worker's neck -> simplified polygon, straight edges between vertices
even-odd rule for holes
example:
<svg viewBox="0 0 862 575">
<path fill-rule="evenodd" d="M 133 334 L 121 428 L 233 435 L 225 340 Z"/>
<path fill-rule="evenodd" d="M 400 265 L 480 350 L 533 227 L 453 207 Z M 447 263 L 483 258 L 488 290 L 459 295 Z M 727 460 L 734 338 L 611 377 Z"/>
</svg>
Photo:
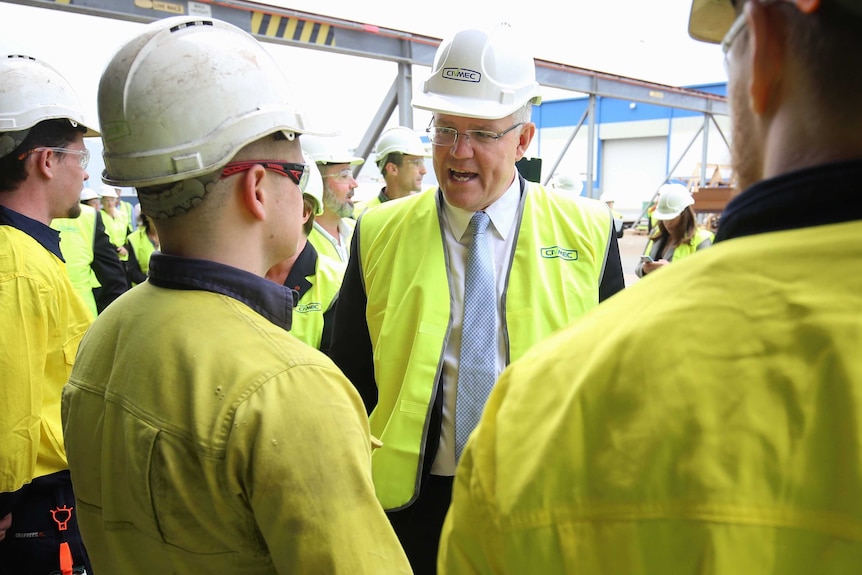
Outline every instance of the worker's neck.
<svg viewBox="0 0 862 575">
<path fill-rule="evenodd" d="M 338 215 L 332 212 L 327 209 L 323 214 L 317 217 L 315 221 L 328 233 L 333 237 L 337 239 L 339 238 L 339 227 L 341 219 Z"/>
</svg>

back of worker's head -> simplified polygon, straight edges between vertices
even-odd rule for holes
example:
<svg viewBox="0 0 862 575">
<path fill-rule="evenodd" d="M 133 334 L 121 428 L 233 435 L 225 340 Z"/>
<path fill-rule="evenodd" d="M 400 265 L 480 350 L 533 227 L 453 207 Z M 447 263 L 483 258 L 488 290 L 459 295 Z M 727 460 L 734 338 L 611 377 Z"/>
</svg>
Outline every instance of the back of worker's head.
<svg viewBox="0 0 862 575">
<path fill-rule="evenodd" d="M 80 135 L 99 136 L 93 124 L 84 118 L 83 107 L 69 82 L 55 69 L 43 61 L 24 55 L 2 55 L 0 59 L 0 137 L 0 192 L 14 190 L 25 179 L 25 168 L 23 160 L 29 152 L 39 147 L 65 147 Z"/>
<path fill-rule="evenodd" d="M 298 135 L 308 130 L 303 118 L 294 106 L 295 99 L 283 73 L 268 52 L 252 36 L 232 25 L 215 19 L 176 17 L 153 22 L 120 49 L 106 67 L 99 86 L 98 105 L 104 148 L 105 171 L 102 179 L 113 186 L 136 187 L 143 212 L 158 220 L 188 213 L 214 191 L 224 188 L 219 179 L 222 168 L 243 150 L 256 145 L 265 152 L 270 140 L 296 141 Z"/>
<path fill-rule="evenodd" d="M 781 16 L 774 21 L 782 23 L 781 37 L 786 41 L 787 56 L 803 74 L 796 76 L 795 81 L 804 80 L 804 85 L 796 85 L 795 90 L 803 90 L 809 101 L 818 102 L 809 112 L 824 117 L 839 117 L 849 114 L 862 118 L 862 111 L 851 94 L 858 95 L 862 89 L 862 68 L 858 64 L 858 56 L 862 51 L 862 2 L 858 0 L 821 0 L 817 3 L 794 0 L 766 3 L 760 0 L 692 0 L 688 32 L 695 39 L 713 43 L 721 43 L 728 33 L 737 17 L 746 18 L 744 6 L 747 2 L 758 2 Z M 750 42 L 750 32 L 746 24 L 733 42 L 744 45 Z"/>
<path fill-rule="evenodd" d="M 404 155 L 427 157 L 428 155 L 420 136 L 410 128 L 398 125 L 383 132 L 377 142 L 376 149 L 375 161 L 382 174 L 386 174 L 386 164 L 390 162 L 400 166 Z"/>
<path fill-rule="evenodd" d="M 540 104 L 539 84 L 536 80 L 534 59 L 523 49 L 523 43 L 508 24 L 501 24 L 490 31 L 472 29 L 460 31 L 440 45 L 435 56 L 431 77 L 424 83 L 421 91 L 413 100 L 413 107 L 436 113 L 482 119 L 501 119 L 524 109 L 529 110 L 528 104 Z"/>
</svg>

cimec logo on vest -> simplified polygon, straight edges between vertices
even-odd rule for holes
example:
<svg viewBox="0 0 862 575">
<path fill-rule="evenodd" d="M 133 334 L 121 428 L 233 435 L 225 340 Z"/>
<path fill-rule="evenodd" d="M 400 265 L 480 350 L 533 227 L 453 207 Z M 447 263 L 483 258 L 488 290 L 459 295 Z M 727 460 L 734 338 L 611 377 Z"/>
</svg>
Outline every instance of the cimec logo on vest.
<svg viewBox="0 0 862 575">
<path fill-rule="evenodd" d="M 548 259 L 561 259 L 565 261 L 578 261 L 578 251 L 575 249 L 568 249 L 557 246 L 549 247 L 540 248 L 541 257 Z"/>
<path fill-rule="evenodd" d="M 481 73 L 476 71 L 462 68 L 444 68 L 442 72 L 442 77 L 446 79 L 475 83 L 481 82 Z"/>
</svg>

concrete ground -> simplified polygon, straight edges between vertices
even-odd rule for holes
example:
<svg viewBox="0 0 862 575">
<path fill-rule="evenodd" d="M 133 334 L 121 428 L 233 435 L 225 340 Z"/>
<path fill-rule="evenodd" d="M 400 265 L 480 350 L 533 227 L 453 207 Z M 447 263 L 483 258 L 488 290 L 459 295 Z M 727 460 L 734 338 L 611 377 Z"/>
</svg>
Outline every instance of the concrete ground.
<svg viewBox="0 0 862 575">
<path fill-rule="evenodd" d="M 639 257 L 643 252 L 647 242 L 647 237 L 645 233 L 637 233 L 630 229 L 624 231 L 624 237 L 618 240 L 620 251 L 621 262 L 624 274 L 625 283 L 627 287 L 636 283 L 640 279 L 633 273 L 639 261 Z"/>
</svg>

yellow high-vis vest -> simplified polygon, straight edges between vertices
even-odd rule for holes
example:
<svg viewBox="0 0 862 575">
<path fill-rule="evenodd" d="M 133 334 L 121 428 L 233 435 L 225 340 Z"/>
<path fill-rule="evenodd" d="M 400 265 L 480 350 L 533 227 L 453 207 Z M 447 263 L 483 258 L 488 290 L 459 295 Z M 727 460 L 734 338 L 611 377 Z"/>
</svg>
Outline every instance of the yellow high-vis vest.
<svg viewBox="0 0 862 575">
<path fill-rule="evenodd" d="M 378 404 L 370 416 L 372 434 L 382 439 L 384 446 L 373 453 L 373 476 L 378 497 L 386 510 L 398 509 L 410 504 L 418 494 L 421 471 L 420 467 L 432 405 L 442 368 L 443 355 L 450 330 L 450 297 L 447 255 L 442 237 L 440 201 L 436 190 L 429 190 L 406 200 L 387 202 L 365 212 L 359 221 L 359 257 L 367 298 L 366 317 L 373 350 L 375 377 L 379 392 Z M 508 268 L 503 297 L 503 327 L 509 363 L 523 355 L 527 349 L 598 305 L 600 285 L 613 230 L 611 213 L 603 203 L 590 199 L 558 195 L 537 184 L 527 183 L 515 222 L 517 236 Z"/>
</svg>

